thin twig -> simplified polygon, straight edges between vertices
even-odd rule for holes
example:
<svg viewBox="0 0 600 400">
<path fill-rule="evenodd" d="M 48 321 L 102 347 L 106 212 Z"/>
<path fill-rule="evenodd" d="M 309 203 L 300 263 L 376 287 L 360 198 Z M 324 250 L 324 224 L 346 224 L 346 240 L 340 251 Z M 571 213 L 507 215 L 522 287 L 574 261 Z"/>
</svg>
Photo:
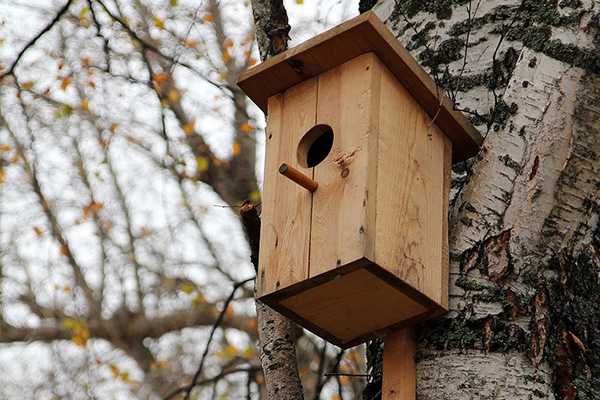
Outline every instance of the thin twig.
<svg viewBox="0 0 600 400">
<path fill-rule="evenodd" d="M 213 325 L 199 364 L 197 369 L 190 384 L 175 390 L 165 397 L 164 400 L 168 400 L 181 393 L 185 393 L 184 400 L 189 400 L 192 390 L 199 384 L 198 380 L 201 374 L 216 331 L 219 327 L 224 318 L 226 312 L 229 305 L 233 299 L 238 289 L 247 283 L 255 279 L 256 278 L 252 277 L 236 283 L 233 288 L 229 296 L 224 303 L 223 308 L 214 324 Z"/>
<path fill-rule="evenodd" d="M 33 46 L 38 40 L 54 26 L 67 11 L 74 0 L 68 0 L 62 8 L 58 12 L 55 16 L 34 38 L 30 40 L 18 54 L 15 60 L 8 70 L 0 75 L 0 80 L 9 75 L 14 75 L 14 71 L 17 65 L 27 50 Z"/>
</svg>

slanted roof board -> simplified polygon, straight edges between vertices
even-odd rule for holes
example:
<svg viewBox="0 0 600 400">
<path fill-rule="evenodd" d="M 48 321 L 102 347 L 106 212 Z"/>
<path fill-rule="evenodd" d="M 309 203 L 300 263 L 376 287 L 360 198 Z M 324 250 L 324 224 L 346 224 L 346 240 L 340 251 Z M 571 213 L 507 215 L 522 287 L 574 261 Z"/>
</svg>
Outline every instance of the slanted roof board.
<svg viewBox="0 0 600 400">
<path fill-rule="evenodd" d="M 480 134 L 460 112 L 454 110 L 452 103 L 436 85 L 431 78 L 402 46 L 388 29 L 373 12 L 368 12 L 337 26 L 242 73 L 238 85 L 266 114 L 268 98 L 306 80 L 344 63 L 362 54 L 374 52 L 393 74 L 407 89 L 428 114 L 453 143 L 453 162 L 461 161 L 476 154 L 483 140 Z"/>
</svg>

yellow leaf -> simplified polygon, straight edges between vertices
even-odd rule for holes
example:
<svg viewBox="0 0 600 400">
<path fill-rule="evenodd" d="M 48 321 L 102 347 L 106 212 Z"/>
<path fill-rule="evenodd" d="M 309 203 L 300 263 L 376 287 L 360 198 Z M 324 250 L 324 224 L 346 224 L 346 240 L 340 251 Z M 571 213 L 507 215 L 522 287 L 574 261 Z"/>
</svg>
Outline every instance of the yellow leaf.
<svg viewBox="0 0 600 400">
<path fill-rule="evenodd" d="M 173 7 L 177 6 L 178 1 L 176 0 L 170 0 L 169 3 L 171 7 Z"/>
<path fill-rule="evenodd" d="M 70 77 L 65 77 L 61 79 L 61 83 L 60 86 L 61 90 L 65 91 L 68 87 L 70 84 L 72 80 Z"/>
<path fill-rule="evenodd" d="M 200 156 L 196 158 L 196 164 L 198 172 L 202 173 L 207 171 L 209 167 L 209 162 L 207 158 L 202 156 Z"/>
<path fill-rule="evenodd" d="M 254 132 L 255 128 L 249 122 L 245 122 L 241 124 L 240 123 L 239 129 L 244 133 L 249 134 L 253 132 Z"/>
<path fill-rule="evenodd" d="M 186 282 L 182 284 L 180 288 L 182 292 L 183 292 L 186 294 L 190 294 L 195 291 L 195 287 L 192 283 L 188 282 Z"/>
<path fill-rule="evenodd" d="M 162 30 L 163 29 L 165 29 L 165 21 L 160 18 L 156 16 L 153 17 L 153 22 L 156 27 Z"/>
<path fill-rule="evenodd" d="M 238 349 L 234 346 L 230 344 L 226 345 L 223 351 L 228 358 L 233 358 L 237 355 L 238 351 Z"/>
<path fill-rule="evenodd" d="M 83 98 L 81 101 L 81 107 L 83 111 L 88 112 L 89 112 L 89 102 L 88 98 Z"/>
<path fill-rule="evenodd" d="M 43 236 L 44 232 L 42 228 L 38 226 L 35 226 L 33 229 L 36 235 L 36 236 L 41 237 Z"/>
<path fill-rule="evenodd" d="M 192 121 L 188 121 L 185 125 L 184 123 L 183 127 L 182 127 L 185 134 L 188 135 L 188 136 L 193 134 L 194 132 L 195 120 L 190 120 Z"/>
<path fill-rule="evenodd" d="M 5 182 L 6 174 L 4 169 L 2 168 L 0 168 L 0 184 L 3 184 Z"/>
<path fill-rule="evenodd" d="M 8 152 L 12 149 L 11 148 L 9 145 L 5 144 L 0 144 L 0 153 L 7 152 Z"/>
<path fill-rule="evenodd" d="M 26 82 L 25 82 L 20 85 L 23 90 L 28 90 L 32 89 L 33 85 L 33 82 L 29 81 L 28 81 Z"/>
<path fill-rule="evenodd" d="M 118 377 L 120 374 L 120 370 L 116 365 L 111 363 L 110 365 L 109 363 L 109 367 L 114 378 Z"/>
<path fill-rule="evenodd" d="M 296 2 L 296 4 L 301 5 L 304 3 L 304 0 L 295 0 Z"/>
<path fill-rule="evenodd" d="M 192 305 L 194 306 L 198 306 L 205 303 L 206 301 L 205 297 L 200 293 L 197 293 L 192 300 Z"/>
<path fill-rule="evenodd" d="M 130 382 L 129 372 L 127 371 L 123 371 L 119 376 L 120 379 L 125 382 L 128 383 Z"/>
<path fill-rule="evenodd" d="M 239 142 L 234 142 L 232 145 L 232 156 L 238 156 L 241 152 L 241 144 L 240 146 Z"/>
<path fill-rule="evenodd" d="M 205 22 L 213 22 L 214 20 L 214 16 L 212 14 L 208 13 L 209 14 L 204 15 L 203 20 Z"/>
<path fill-rule="evenodd" d="M 337 394 L 333 394 L 330 398 L 330 400 L 342 400 L 342 398 Z"/>
<path fill-rule="evenodd" d="M 110 127 L 110 131 L 114 134 L 116 131 L 118 127 L 118 124 L 116 123 L 112 123 Z"/>
<path fill-rule="evenodd" d="M 62 321 L 62 324 L 64 328 L 73 330 L 74 329 L 79 325 L 79 321 L 73 319 L 67 318 Z"/>
<path fill-rule="evenodd" d="M 82 66 L 87 68 L 88 67 L 91 65 L 91 61 L 89 57 L 82 57 L 80 61 Z"/>
<path fill-rule="evenodd" d="M 85 337 L 80 335 L 76 335 L 72 337 L 72 339 L 73 343 L 80 347 L 85 347 L 88 339 Z"/>
<path fill-rule="evenodd" d="M 248 65 L 251 66 L 255 65 L 257 62 L 257 61 L 254 57 L 250 57 L 248 61 Z"/>
<path fill-rule="evenodd" d="M 259 191 L 254 191 L 249 194 L 249 199 L 253 202 L 259 202 L 261 199 L 261 195 Z"/>
<path fill-rule="evenodd" d="M 174 103 L 178 101 L 180 97 L 180 96 L 179 92 L 175 89 L 171 89 L 168 94 L 168 98 L 169 102 Z"/>
<path fill-rule="evenodd" d="M 255 354 L 255 350 L 254 347 L 250 346 L 247 346 L 244 350 L 242 354 L 243 357 L 247 359 L 251 359 L 253 358 Z"/>
</svg>

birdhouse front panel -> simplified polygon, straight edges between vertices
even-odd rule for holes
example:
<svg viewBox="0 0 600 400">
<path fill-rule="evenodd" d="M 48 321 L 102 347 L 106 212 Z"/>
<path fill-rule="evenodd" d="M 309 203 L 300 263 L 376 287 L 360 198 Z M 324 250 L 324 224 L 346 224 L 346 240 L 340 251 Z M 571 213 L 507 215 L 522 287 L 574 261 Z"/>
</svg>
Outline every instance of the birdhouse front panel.
<svg viewBox="0 0 600 400">
<path fill-rule="evenodd" d="M 259 299 L 317 334 L 342 347 L 349 347 L 399 326 L 413 324 L 444 312 L 448 305 L 448 255 L 447 218 L 451 163 L 475 154 L 482 139 L 463 117 L 454 111 L 449 101 L 374 14 L 364 14 L 244 73 L 239 85 L 267 114 L 267 129 L 260 250 L 257 292 Z"/>
<path fill-rule="evenodd" d="M 413 320 L 444 308 L 447 250 L 444 231 L 447 206 L 447 183 L 451 154 L 451 144 L 412 97 L 373 53 L 367 53 L 295 86 L 269 99 L 258 291 L 262 299 L 338 344 L 354 343 L 357 339 L 399 323 Z M 279 173 L 278 168 L 282 163 L 294 168 L 318 183 L 318 188 L 312 193 Z"/>
</svg>

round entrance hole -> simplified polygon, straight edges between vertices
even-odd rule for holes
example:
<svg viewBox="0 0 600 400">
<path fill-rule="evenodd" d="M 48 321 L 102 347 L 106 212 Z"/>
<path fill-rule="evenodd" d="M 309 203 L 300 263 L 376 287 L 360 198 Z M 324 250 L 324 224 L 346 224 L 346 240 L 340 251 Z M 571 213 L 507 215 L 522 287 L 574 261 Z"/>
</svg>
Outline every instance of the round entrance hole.
<svg viewBox="0 0 600 400">
<path fill-rule="evenodd" d="M 334 137 L 332 128 L 328 125 L 323 124 L 319 124 L 310 129 L 302 138 L 298 146 L 298 163 L 304 167 L 310 168 L 314 167 L 323 161 L 328 155 L 332 148 Z"/>
</svg>

